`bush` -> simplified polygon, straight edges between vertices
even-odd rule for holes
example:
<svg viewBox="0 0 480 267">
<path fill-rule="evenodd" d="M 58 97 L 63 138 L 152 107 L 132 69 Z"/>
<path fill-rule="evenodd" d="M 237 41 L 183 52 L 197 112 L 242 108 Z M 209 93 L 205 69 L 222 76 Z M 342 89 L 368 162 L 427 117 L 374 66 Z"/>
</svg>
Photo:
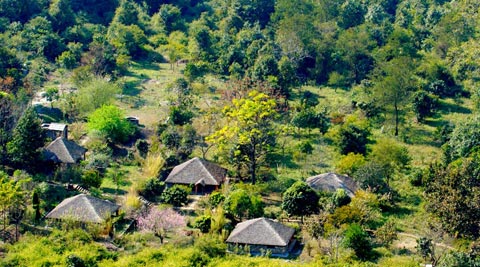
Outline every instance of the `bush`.
<svg viewBox="0 0 480 267">
<path fill-rule="evenodd" d="M 165 188 L 165 183 L 159 180 L 159 179 L 155 177 L 147 180 L 143 188 L 143 189 L 140 190 L 140 194 L 146 199 L 150 201 L 154 202 L 158 199 L 156 198 L 161 196 Z"/>
<path fill-rule="evenodd" d="M 149 145 L 147 141 L 143 139 L 138 139 L 135 144 L 135 148 L 136 148 L 139 154 L 142 158 L 145 158 L 147 154 L 149 149 Z"/>
<path fill-rule="evenodd" d="M 216 207 L 225 201 L 225 197 L 221 192 L 217 191 L 210 194 L 209 198 L 209 202 L 212 207 Z"/>
<path fill-rule="evenodd" d="M 211 223 L 211 217 L 206 215 L 202 215 L 204 216 L 197 217 L 195 220 L 193 227 L 198 229 L 203 233 L 207 233 L 210 231 Z"/>
<path fill-rule="evenodd" d="M 99 172 L 96 170 L 90 169 L 92 170 L 86 170 L 83 174 L 81 179 L 82 185 L 86 187 L 87 188 L 91 188 L 91 187 L 95 188 L 99 188 L 101 185 L 103 180 Z"/>
<path fill-rule="evenodd" d="M 335 207 L 339 207 L 347 205 L 351 202 L 351 198 L 349 197 L 344 189 L 337 189 L 335 193 L 332 196 L 332 201 Z"/>
<path fill-rule="evenodd" d="M 181 206 L 182 206 L 188 203 L 188 196 L 191 190 L 187 188 L 184 186 L 175 185 L 173 186 L 165 189 L 162 194 L 161 198 L 164 203 L 170 204 L 176 207 Z"/>
<path fill-rule="evenodd" d="M 350 248 L 354 251 L 356 256 L 361 260 L 368 260 L 372 255 L 372 245 L 369 237 L 367 233 L 360 225 L 356 224 L 352 224 L 345 230 L 343 244 L 346 248 Z"/>
<path fill-rule="evenodd" d="M 302 216 L 309 215 L 315 213 L 320 209 L 318 203 L 319 197 L 315 191 L 311 187 L 305 183 L 300 181 L 295 183 L 289 188 L 284 192 L 281 206 L 283 210 L 287 212 L 291 216 Z"/>
<path fill-rule="evenodd" d="M 336 172 L 337 172 L 344 175 L 352 176 L 359 168 L 365 164 L 365 157 L 361 154 L 349 153 L 346 155 L 341 157 L 341 158 L 338 162 L 337 160 L 336 168 Z"/>
<path fill-rule="evenodd" d="M 414 94 L 413 99 L 413 107 L 417 120 L 420 122 L 424 121 L 425 117 L 427 117 L 433 114 L 433 112 L 438 105 L 438 99 L 435 97 L 431 96 L 427 93 L 423 91 L 419 91 Z"/>
<path fill-rule="evenodd" d="M 339 148 L 341 154 L 346 155 L 349 153 L 356 153 L 360 154 L 365 155 L 367 151 L 367 145 L 369 142 L 370 131 L 368 129 L 360 127 L 356 125 L 352 124 L 347 124 L 342 126 L 339 132 L 339 137 L 337 141 L 336 139 L 336 144 Z"/>
</svg>

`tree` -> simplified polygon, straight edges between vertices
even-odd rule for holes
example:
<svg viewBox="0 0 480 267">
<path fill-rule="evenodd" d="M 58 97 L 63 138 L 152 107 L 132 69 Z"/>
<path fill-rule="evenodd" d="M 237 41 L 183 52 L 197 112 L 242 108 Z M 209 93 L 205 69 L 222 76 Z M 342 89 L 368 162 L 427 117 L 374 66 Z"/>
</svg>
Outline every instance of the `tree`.
<svg viewBox="0 0 480 267">
<path fill-rule="evenodd" d="M 126 141 L 135 133 L 135 129 L 133 125 L 125 119 L 123 111 L 117 107 L 112 105 L 105 105 L 100 108 L 96 110 L 89 116 L 87 126 L 90 131 L 96 130 L 103 134 L 106 138 L 112 142 L 118 142 L 122 143 Z"/>
<path fill-rule="evenodd" d="M 319 197 L 315 191 L 308 185 L 304 182 L 298 181 L 289 188 L 284 192 L 281 206 L 283 210 L 287 212 L 289 216 L 303 216 L 312 214 L 317 213 L 319 209 L 318 200 L 319 202 Z"/>
<path fill-rule="evenodd" d="M 251 193 L 250 194 L 243 189 L 238 189 L 231 192 L 226 198 L 224 204 L 225 211 L 232 216 L 237 219 L 248 218 L 253 218 L 258 217 L 263 215 L 263 204 L 259 195 Z"/>
<path fill-rule="evenodd" d="M 59 96 L 59 93 L 58 88 L 52 87 L 48 87 L 45 93 L 46 100 L 50 102 L 51 106 L 52 109 L 53 107 L 53 100 L 58 100 Z"/>
<path fill-rule="evenodd" d="M 380 165 L 385 172 L 387 185 L 389 185 L 389 181 L 393 174 L 408 169 L 411 159 L 407 147 L 398 144 L 395 140 L 389 139 L 379 139 L 372 147 L 369 159 Z"/>
<path fill-rule="evenodd" d="M 402 113 L 407 103 L 410 103 L 411 92 L 414 87 L 413 72 L 414 62 L 409 57 L 399 57 L 384 63 L 380 66 L 381 75 L 376 75 L 375 80 L 375 84 L 373 88 L 374 92 L 374 97 L 382 104 L 388 109 L 386 110 L 393 113 L 395 129 L 394 133 L 397 137 L 399 133 L 399 126 L 401 122 Z"/>
<path fill-rule="evenodd" d="M 338 139 L 336 143 L 340 150 L 340 154 L 346 155 L 350 153 L 356 153 L 360 154 L 365 155 L 367 151 L 367 145 L 369 141 L 368 139 L 370 135 L 370 131 L 366 128 L 361 127 L 351 123 L 347 123 L 341 127 L 339 132 Z"/>
<path fill-rule="evenodd" d="M 431 116 L 438 104 L 438 99 L 435 97 L 433 97 L 427 93 L 423 91 L 417 91 L 413 96 L 413 107 L 416 117 L 419 122 L 423 122 L 425 118 L 425 117 Z"/>
<path fill-rule="evenodd" d="M 371 257 L 372 249 L 373 248 L 368 234 L 360 225 L 356 224 L 352 224 L 345 230 L 344 236 L 343 243 L 345 247 L 350 248 L 354 251 L 356 256 L 361 260 L 367 260 Z"/>
<path fill-rule="evenodd" d="M 19 120 L 17 125 L 13 131 L 12 140 L 7 143 L 7 152 L 12 163 L 20 169 L 32 170 L 39 166 L 39 162 L 41 161 L 39 149 L 44 146 L 45 135 L 40 122 L 33 108 L 28 108 Z"/>
<path fill-rule="evenodd" d="M 319 129 L 322 134 L 326 133 L 328 129 L 330 122 L 326 115 L 324 113 L 316 112 L 313 108 L 309 108 L 305 107 L 306 108 L 301 108 L 301 110 L 293 116 L 292 120 L 292 124 L 297 127 L 302 128 L 306 128 L 310 132 L 311 129 Z"/>
<path fill-rule="evenodd" d="M 74 103 L 78 111 L 84 116 L 100 108 L 104 105 L 109 105 L 113 102 L 115 95 L 121 93 L 121 89 L 117 84 L 111 83 L 101 78 L 94 78 L 94 79 L 79 87 L 79 88 L 74 98 Z"/>
<path fill-rule="evenodd" d="M 212 216 L 204 215 L 196 218 L 194 223 L 193 227 L 198 229 L 203 233 L 207 233 L 210 231 L 212 218 L 210 217 Z"/>
<path fill-rule="evenodd" d="M 177 207 L 185 205 L 188 201 L 188 195 L 190 191 L 184 186 L 176 185 L 171 186 L 173 187 L 169 187 L 164 190 L 161 196 L 162 201 Z"/>
<path fill-rule="evenodd" d="M 218 131 L 207 137 L 207 141 L 219 145 L 220 149 L 225 150 L 233 146 L 235 158 L 239 160 L 234 164 L 246 164 L 253 185 L 256 181 L 257 168 L 265 163 L 265 157 L 271 150 L 275 143 L 275 130 L 273 125 L 273 121 L 277 115 L 275 108 L 276 105 L 274 100 L 269 98 L 266 94 L 260 93 L 256 91 L 251 91 L 246 98 L 232 100 L 232 105 L 224 108 L 223 112 L 229 123 Z"/>
<path fill-rule="evenodd" d="M 149 209 L 147 213 L 142 215 L 137 218 L 137 227 L 142 231 L 148 232 L 152 232 L 155 236 L 159 237 L 162 244 L 166 236 L 167 232 L 172 230 L 176 228 L 183 227 L 186 225 L 184 217 L 176 212 L 172 209 L 168 208 L 169 209 L 158 210 L 160 209 L 154 207 Z"/>
<path fill-rule="evenodd" d="M 480 199 L 480 155 L 477 151 L 469 157 L 456 160 L 449 164 L 440 164 L 432 165 L 424 178 L 425 182 L 425 193 L 427 208 L 428 211 L 437 216 L 444 230 L 452 234 L 466 237 L 477 238 L 480 236 L 480 202 L 476 200 Z"/>
<path fill-rule="evenodd" d="M 165 189 L 165 183 L 161 181 L 160 182 L 160 178 L 154 177 L 147 180 L 147 181 L 140 192 L 140 194 L 148 200 L 151 201 L 155 202 L 156 201 L 158 197 L 160 197 Z"/>
<path fill-rule="evenodd" d="M 14 103 L 14 99 L 13 95 L 0 91 L 0 164 L 5 164 L 8 156 L 7 151 L 7 144 L 11 138 L 12 132 L 15 126 L 16 115 L 16 111 L 17 107 Z"/>
<path fill-rule="evenodd" d="M 126 26 L 122 24 L 114 24 L 112 23 L 108 30 L 108 38 L 111 44 L 115 47 L 117 52 L 123 55 L 130 56 L 134 58 L 138 58 L 143 55 L 144 48 L 142 47 L 148 42 L 146 36 L 144 32 L 140 27 L 136 25 L 132 25 Z"/>
<path fill-rule="evenodd" d="M 16 230 L 16 239 L 18 239 L 17 232 L 18 234 L 18 226 L 20 222 L 26 208 L 26 199 L 28 196 L 28 192 L 22 186 L 29 181 L 29 179 L 21 178 L 17 181 L 11 178 L 6 174 L 0 170 L 0 214 L 2 215 L 3 225 L 3 233 L 5 233 L 6 228 L 9 222 L 8 219 L 15 220 Z M 3 241 L 7 240 L 5 234 L 3 237 Z"/>
<path fill-rule="evenodd" d="M 462 121 L 460 121 L 453 130 L 453 131 L 450 135 L 450 139 L 447 146 L 446 153 L 447 158 L 452 160 L 463 157 L 467 157 L 473 152 L 480 146 L 480 116 L 471 116 Z"/>
</svg>

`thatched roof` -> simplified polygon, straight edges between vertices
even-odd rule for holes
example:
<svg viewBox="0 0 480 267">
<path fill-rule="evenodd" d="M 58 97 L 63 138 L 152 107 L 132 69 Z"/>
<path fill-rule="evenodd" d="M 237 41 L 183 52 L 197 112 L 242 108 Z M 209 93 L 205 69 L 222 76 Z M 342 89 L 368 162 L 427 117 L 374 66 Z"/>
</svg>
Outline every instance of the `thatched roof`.
<svg viewBox="0 0 480 267">
<path fill-rule="evenodd" d="M 55 219 L 69 219 L 82 222 L 101 223 L 105 221 L 105 220 L 119 209 L 119 206 L 109 201 L 104 200 L 88 195 L 84 194 L 80 194 L 75 196 L 65 199 L 56 207 L 46 215 L 46 218 Z"/>
<path fill-rule="evenodd" d="M 235 228 L 229 236 L 226 242 L 238 244 L 259 245 L 278 246 L 282 247 L 288 245 L 294 234 L 295 230 L 271 219 L 265 218 L 258 218 L 256 219 L 248 220 L 244 222 L 237 224 Z"/>
<path fill-rule="evenodd" d="M 168 176 L 165 181 L 167 183 L 181 184 L 194 185 L 198 184 L 207 185 L 220 185 L 224 181 L 226 176 L 227 170 L 215 164 L 196 157 L 179 165 L 174 168 Z"/>
<path fill-rule="evenodd" d="M 349 197 L 353 197 L 358 188 L 357 184 L 352 178 L 334 173 L 324 173 L 316 176 L 310 177 L 306 180 L 306 184 L 310 185 L 313 189 L 321 191 L 334 192 L 338 189 L 344 189 Z"/>
<path fill-rule="evenodd" d="M 78 144 L 63 137 L 58 137 L 44 149 L 44 155 L 47 160 L 51 160 L 57 163 L 76 163 L 80 160 L 83 159 L 86 149 Z"/>
</svg>

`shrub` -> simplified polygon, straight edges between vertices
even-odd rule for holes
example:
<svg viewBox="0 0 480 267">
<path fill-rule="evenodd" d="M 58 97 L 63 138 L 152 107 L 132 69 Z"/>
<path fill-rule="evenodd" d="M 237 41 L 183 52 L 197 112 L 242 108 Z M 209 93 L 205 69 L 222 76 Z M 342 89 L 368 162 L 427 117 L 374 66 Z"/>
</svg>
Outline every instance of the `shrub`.
<svg viewBox="0 0 480 267">
<path fill-rule="evenodd" d="M 170 204 L 174 206 L 180 206 L 184 205 L 189 202 L 188 201 L 188 194 L 192 191 L 184 186 L 175 185 L 173 186 L 165 189 L 162 194 L 161 197 L 162 201 L 166 203 Z"/>
<path fill-rule="evenodd" d="M 216 207 L 222 203 L 225 199 L 225 197 L 221 192 L 217 191 L 210 194 L 209 198 L 209 202 L 212 207 Z"/>
<path fill-rule="evenodd" d="M 362 154 L 350 153 L 349 153 L 346 155 L 341 157 L 341 158 L 338 162 L 337 160 L 336 168 L 336 172 L 346 175 L 351 176 L 362 166 L 366 163 L 365 158 Z"/>
<path fill-rule="evenodd" d="M 86 170 L 83 174 L 81 179 L 82 185 L 88 188 L 92 187 L 95 188 L 99 188 L 101 185 L 103 180 L 99 172 L 96 170 L 90 169 L 92 170 Z"/>
<path fill-rule="evenodd" d="M 370 258 L 372 253 L 372 245 L 369 237 L 367 233 L 360 225 L 356 224 L 352 224 L 345 230 L 343 244 L 346 248 L 350 248 L 354 251 L 356 256 L 361 260 L 366 260 Z"/>
<path fill-rule="evenodd" d="M 148 200 L 154 202 L 158 199 L 156 198 L 161 196 L 165 188 L 165 183 L 161 181 L 158 178 L 155 177 L 148 179 L 144 185 L 144 187 L 140 190 L 140 194 Z"/>
<path fill-rule="evenodd" d="M 210 229 L 211 225 L 211 217 L 206 215 L 202 215 L 204 216 L 197 217 L 195 220 L 193 227 L 198 229 L 203 233 L 208 233 Z"/>
<path fill-rule="evenodd" d="M 339 207 L 347 205 L 351 202 L 351 198 L 349 197 L 344 189 L 337 189 L 335 193 L 332 196 L 332 201 L 335 207 Z"/>
</svg>

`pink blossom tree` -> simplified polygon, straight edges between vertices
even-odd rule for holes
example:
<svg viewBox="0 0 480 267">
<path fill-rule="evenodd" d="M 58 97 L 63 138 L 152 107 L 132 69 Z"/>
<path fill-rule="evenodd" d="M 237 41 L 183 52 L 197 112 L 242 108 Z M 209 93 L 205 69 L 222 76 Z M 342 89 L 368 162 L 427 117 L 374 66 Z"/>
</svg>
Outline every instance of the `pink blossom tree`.
<svg viewBox="0 0 480 267">
<path fill-rule="evenodd" d="M 137 225 L 139 230 L 141 231 L 154 233 L 155 236 L 159 237 L 162 244 L 167 232 L 178 227 L 182 227 L 186 225 L 185 218 L 170 208 L 160 210 L 157 208 L 150 208 L 147 212 L 141 215 L 137 219 Z"/>
</svg>

